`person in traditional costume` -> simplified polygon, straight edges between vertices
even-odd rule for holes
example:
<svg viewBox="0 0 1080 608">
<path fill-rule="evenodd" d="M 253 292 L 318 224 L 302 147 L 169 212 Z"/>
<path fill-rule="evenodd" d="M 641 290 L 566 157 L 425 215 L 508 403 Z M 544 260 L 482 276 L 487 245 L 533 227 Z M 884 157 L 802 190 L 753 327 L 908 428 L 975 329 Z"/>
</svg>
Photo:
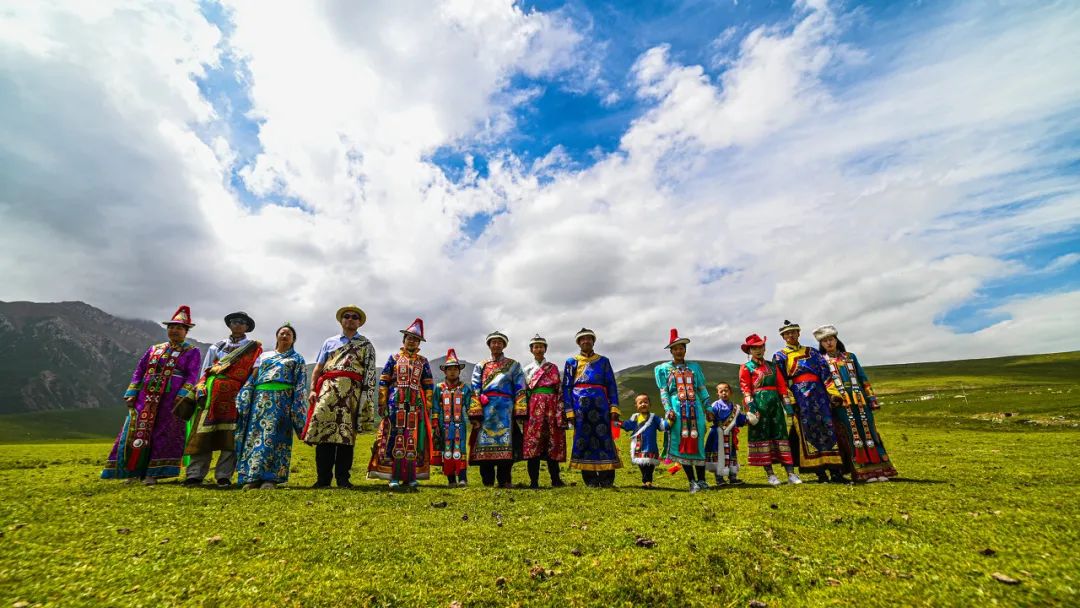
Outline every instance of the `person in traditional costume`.
<svg viewBox="0 0 1080 608">
<path fill-rule="evenodd" d="M 503 352 L 508 343 L 506 334 L 496 331 L 487 336 L 486 342 L 491 356 L 475 366 L 471 382 L 473 393 L 469 410 L 473 431 L 470 436 L 469 463 L 479 465 L 483 485 L 490 487 L 496 484 L 503 488 L 512 488 L 512 466 L 515 460 L 520 460 L 522 437 L 518 422 L 527 416 L 526 387 L 525 376 L 519 363 L 506 357 Z"/>
<path fill-rule="evenodd" d="M 841 448 L 854 481 L 866 482 L 885 481 L 897 475 L 876 427 L 874 412 L 879 409 L 879 402 L 867 377 L 855 354 L 848 352 L 842 341 L 838 338 L 836 326 L 824 325 L 814 330 L 814 337 L 819 343 L 819 350 L 827 361 L 830 378 L 827 386 L 832 402 L 833 419 Z"/>
<path fill-rule="evenodd" d="M 621 429 L 633 433 L 630 439 L 630 446 L 631 462 L 639 467 L 641 473 L 643 489 L 654 489 L 654 474 L 656 466 L 660 464 L 661 454 L 657 437 L 658 433 L 667 431 L 671 428 L 666 417 L 657 416 L 651 412 L 651 405 L 649 396 L 645 394 L 640 394 L 635 397 L 635 414 L 621 424 Z"/>
<path fill-rule="evenodd" d="M 673 360 L 656 366 L 654 370 L 655 382 L 660 391 L 661 399 L 671 430 L 673 440 L 669 446 L 668 458 L 681 465 L 687 476 L 691 493 L 709 489 L 705 477 L 705 463 L 706 409 L 709 397 L 703 371 L 697 362 L 688 362 L 685 358 L 689 339 L 678 335 L 677 328 L 670 330 L 669 343 L 665 348 L 669 350 Z"/>
<path fill-rule="evenodd" d="M 199 486 L 209 471 L 214 451 L 219 452 L 214 474 L 218 487 L 231 486 L 231 477 L 236 467 L 235 436 L 237 421 L 236 400 L 240 390 L 251 374 L 255 363 L 262 352 L 262 343 L 246 337 L 255 327 L 255 321 L 244 312 L 235 312 L 226 316 L 224 320 L 230 331 L 229 337 L 211 346 L 203 363 L 203 374 L 196 388 L 196 402 L 198 409 L 187 424 L 188 438 L 184 453 L 188 458 L 184 485 Z"/>
<path fill-rule="evenodd" d="M 101 475 L 102 479 L 124 479 L 128 484 L 141 480 L 147 485 L 154 485 L 160 479 L 179 476 L 184 446 L 184 423 L 173 410 L 192 402 L 200 372 L 200 350 L 185 340 L 188 332 L 192 326 L 190 307 L 181 305 L 170 320 L 161 322 L 167 327 L 168 341 L 149 347 L 139 360 L 124 396 L 129 412 L 115 441 Z"/>
<path fill-rule="evenodd" d="M 581 470 L 585 485 L 591 487 L 610 487 L 614 484 L 615 470 L 623 467 L 613 437 L 614 427 L 618 427 L 620 416 L 616 378 L 609 359 L 594 352 L 596 335 L 591 329 L 583 328 L 574 336 L 581 353 L 568 358 L 564 366 L 563 383 L 563 399 L 565 416 L 574 431 L 570 468 Z"/>
<path fill-rule="evenodd" d="M 308 396 L 309 406 L 303 437 L 304 442 L 315 447 L 317 478 L 313 488 L 328 488 L 333 477 L 341 489 L 354 487 L 350 480 L 360 413 L 364 408 L 374 407 L 376 385 L 375 351 L 370 341 L 357 331 L 366 321 L 366 315 L 358 306 L 350 305 L 339 309 L 335 315 L 342 329 L 340 334 L 327 338 L 318 354 L 312 376 L 314 385 Z"/>
<path fill-rule="evenodd" d="M 545 359 L 548 344 L 546 340 L 537 333 L 528 344 L 534 359 L 524 366 L 528 404 L 528 417 L 523 426 L 523 456 L 527 463 L 527 468 L 530 479 L 530 488 L 539 488 L 539 481 L 541 460 L 545 460 L 552 487 L 562 487 L 566 485 L 560 478 L 560 463 L 566 461 L 565 416 L 563 411 L 560 376 L 558 367 Z"/>
<path fill-rule="evenodd" d="M 739 467 L 737 455 L 739 428 L 747 423 L 741 406 L 731 401 L 732 389 L 728 383 L 722 382 L 716 386 L 718 399 L 714 401 L 706 412 L 706 418 L 711 424 L 705 447 L 706 459 L 706 469 L 714 473 L 717 486 L 723 484 L 726 475 L 730 484 L 737 485 L 744 483 L 738 477 Z"/>
<path fill-rule="evenodd" d="M 305 425 L 307 410 L 308 377 L 304 357 L 295 351 L 296 332 L 292 325 L 285 323 L 275 333 L 275 349 L 261 353 L 255 362 L 253 372 L 246 381 L 236 399 L 238 419 L 235 434 L 238 481 L 245 489 L 271 489 L 288 481 L 294 432 L 299 437 Z"/>
<path fill-rule="evenodd" d="M 795 416 L 789 437 L 795 463 L 802 474 L 815 473 L 820 482 L 847 482 L 843 477 L 843 461 L 833 423 L 831 405 L 825 382 L 829 377 L 828 366 L 823 356 L 816 350 L 799 344 L 801 330 L 799 325 L 786 320 L 778 332 L 785 343 L 784 347 L 773 355 L 773 361 L 784 378 L 795 400 Z"/>
<path fill-rule="evenodd" d="M 467 485 L 468 449 L 468 431 L 469 427 L 468 410 L 473 394 L 472 386 L 462 383 L 460 376 L 462 369 L 467 365 L 458 358 L 454 349 L 449 348 L 444 361 L 439 367 L 445 375 L 445 380 L 436 385 L 432 402 L 432 465 L 442 465 L 442 472 L 447 478 L 449 486 L 458 486 L 463 487 Z"/>
<path fill-rule="evenodd" d="M 431 405 L 433 401 L 434 382 L 428 360 L 419 353 L 421 341 L 426 341 L 422 319 L 417 318 L 406 329 L 400 330 L 403 335 L 403 345 L 399 352 L 390 355 L 379 378 L 378 411 L 381 420 L 376 440 L 372 447 L 372 455 L 368 468 L 368 477 L 388 480 L 390 489 L 398 489 L 403 486 L 416 491 L 420 480 L 429 479 L 431 460 Z"/>
<path fill-rule="evenodd" d="M 748 465 L 763 467 L 770 485 L 777 486 L 781 483 L 773 471 L 773 464 L 783 464 L 790 484 L 801 484 L 801 480 L 794 471 L 787 418 L 792 412 L 793 399 L 784 378 L 775 364 L 764 359 L 766 340 L 756 334 L 750 334 L 740 348 L 750 356 L 750 360 L 740 366 L 739 375 L 739 385 L 744 398 L 744 405 L 749 426 L 748 436 L 749 442 Z"/>
</svg>

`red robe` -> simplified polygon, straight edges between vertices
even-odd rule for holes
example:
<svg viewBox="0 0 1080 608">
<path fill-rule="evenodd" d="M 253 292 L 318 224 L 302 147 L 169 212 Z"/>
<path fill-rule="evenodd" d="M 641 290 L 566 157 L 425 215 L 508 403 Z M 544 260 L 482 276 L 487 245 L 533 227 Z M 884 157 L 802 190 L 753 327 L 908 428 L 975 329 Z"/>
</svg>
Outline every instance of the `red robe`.
<svg viewBox="0 0 1080 608">
<path fill-rule="evenodd" d="M 528 399 L 528 417 L 524 426 L 524 438 L 523 455 L 524 459 L 539 458 L 561 462 L 566 462 L 565 420 L 561 395 L 561 384 L 558 367 L 553 363 L 545 361 L 538 369 L 530 365 L 526 378 L 526 388 Z"/>
</svg>

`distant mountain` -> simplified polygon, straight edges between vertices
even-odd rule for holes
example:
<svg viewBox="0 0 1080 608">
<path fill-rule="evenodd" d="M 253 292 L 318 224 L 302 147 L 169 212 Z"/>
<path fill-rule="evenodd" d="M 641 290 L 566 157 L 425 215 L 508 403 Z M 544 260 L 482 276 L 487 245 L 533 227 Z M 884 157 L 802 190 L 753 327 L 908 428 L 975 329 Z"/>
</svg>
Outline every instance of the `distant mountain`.
<svg viewBox="0 0 1080 608">
<path fill-rule="evenodd" d="M 134 366 L 147 347 L 166 340 L 163 326 L 153 321 L 120 319 L 82 302 L 37 303 L 31 302 L 0 302 L 0 413 L 12 413 L 121 406 L 122 393 L 129 381 Z M 205 353 L 208 345 L 192 341 Z"/>
</svg>

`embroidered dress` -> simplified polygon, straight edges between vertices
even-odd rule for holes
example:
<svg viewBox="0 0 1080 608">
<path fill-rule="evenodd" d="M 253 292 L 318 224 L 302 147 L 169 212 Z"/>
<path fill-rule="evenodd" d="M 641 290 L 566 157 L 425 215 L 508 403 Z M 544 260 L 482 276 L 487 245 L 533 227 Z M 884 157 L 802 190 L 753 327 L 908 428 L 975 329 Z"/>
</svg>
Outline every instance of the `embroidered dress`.
<svg viewBox="0 0 1080 608">
<path fill-rule="evenodd" d="M 752 466 L 764 466 L 776 463 L 788 465 L 794 464 L 788 435 L 787 416 L 793 400 L 783 376 L 778 373 L 775 364 L 764 360 L 760 364 L 751 360 L 740 366 L 739 381 L 740 389 L 744 396 L 744 405 L 749 412 L 759 416 L 758 424 L 749 426 L 748 433 L 749 444 L 748 464 Z"/>
<path fill-rule="evenodd" d="M 816 472 L 831 468 L 841 469 L 843 462 L 833 424 L 830 400 L 824 382 L 829 377 L 828 366 L 823 356 L 817 350 L 802 346 L 786 346 L 774 355 L 773 360 L 790 389 L 795 401 L 795 419 L 789 436 L 795 460 L 801 472 Z"/>
<path fill-rule="evenodd" d="M 565 421 L 562 402 L 561 385 L 558 367 L 553 363 L 544 361 L 538 365 L 534 359 L 524 369 L 527 386 L 528 416 L 523 429 L 524 440 L 523 455 L 524 459 L 541 458 L 551 461 L 566 462 L 566 438 L 564 430 Z"/>
<path fill-rule="evenodd" d="M 431 461 L 431 430 L 430 411 L 433 398 L 433 378 L 428 360 L 417 353 L 410 354 L 403 348 L 388 358 L 379 379 L 378 409 L 382 418 L 368 468 L 368 477 L 406 482 L 429 479 Z"/>
<path fill-rule="evenodd" d="M 245 383 L 236 399 L 238 416 L 235 440 L 238 463 L 238 482 L 244 484 L 265 481 L 285 484 L 289 476 L 293 436 L 302 432 L 306 420 L 308 379 L 304 357 L 291 349 L 283 353 L 272 351 L 262 353 L 256 362 L 256 369 Z"/>
<path fill-rule="evenodd" d="M 825 356 L 830 372 L 829 393 L 844 400 L 844 404 L 833 406 L 834 421 L 841 448 L 849 461 L 853 479 L 859 481 L 883 477 L 895 477 L 897 473 L 890 460 L 876 427 L 874 412 L 879 409 L 876 396 L 862 367 L 853 353 L 839 353 Z"/>
<path fill-rule="evenodd" d="M 621 468 L 622 464 L 612 434 L 611 413 L 619 413 L 618 389 L 611 364 L 608 358 L 595 353 L 588 357 L 579 354 L 567 359 L 563 377 L 563 399 L 565 415 L 573 426 L 574 432 L 570 467 L 584 471 L 606 471 Z"/>
<path fill-rule="evenodd" d="M 237 415 L 236 400 L 241 388 L 251 374 L 255 362 L 262 352 L 262 345 L 257 341 L 244 339 L 238 342 L 221 341 L 212 347 L 204 367 L 203 375 L 196 387 L 197 402 L 201 406 L 188 424 L 188 441 L 184 452 L 187 456 L 219 451 L 234 452 Z M 218 373 L 210 373 L 213 367 L 219 369 Z"/>
<path fill-rule="evenodd" d="M 309 406 L 303 440 L 310 445 L 321 444 L 353 445 L 358 428 L 358 413 L 362 407 L 374 407 L 376 382 L 375 351 L 370 342 L 363 335 L 357 334 L 331 350 L 326 357 L 323 374 L 318 378 L 314 388 L 317 397 Z M 326 342 L 339 341 L 336 336 Z"/>
<path fill-rule="evenodd" d="M 524 373 L 518 362 L 502 356 L 499 360 L 488 359 L 475 366 L 471 382 L 473 391 L 469 411 L 470 419 L 481 422 L 481 427 L 470 434 L 471 447 L 469 458 L 469 463 L 521 460 L 521 436 L 515 419 L 525 418 L 527 410 Z"/>
<path fill-rule="evenodd" d="M 720 400 L 715 400 L 709 408 L 713 416 L 713 421 L 705 444 L 706 464 L 706 469 L 720 475 L 737 474 L 739 468 L 737 455 L 739 427 L 746 425 L 746 419 L 740 408 L 734 404 Z"/>
<path fill-rule="evenodd" d="M 140 359 L 124 397 L 135 397 L 134 407 L 135 419 L 129 413 L 116 440 L 101 474 L 102 479 L 140 478 L 144 477 L 165 478 L 178 476 L 184 447 L 184 423 L 172 413 L 175 398 L 192 398 L 200 372 L 200 350 L 186 342 L 178 346 L 167 342 L 150 347 Z"/>
<path fill-rule="evenodd" d="M 668 457 L 675 462 L 686 465 L 703 465 L 705 458 L 704 442 L 706 431 L 706 422 L 704 410 L 708 401 L 708 394 L 704 375 L 699 364 L 695 362 L 680 364 L 665 361 L 654 369 L 655 382 L 660 390 L 661 400 L 666 412 L 674 415 L 674 420 L 671 424 L 672 441 L 669 447 Z"/>
<path fill-rule="evenodd" d="M 630 439 L 630 446 L 631 462 L 636 465 L 659 465 L 664 454 L 660 450 L 657 436 L 658 432 L 668 431 L 671 427 L 665 418 L 651 413 L 647 414 L 636 413 L 620 425 L 623 430 L 633 433 Z"/>
<path fill-rule="evenodd" d="M 473 393 L 472 387 L 460 382 L 453 386 L 444 381 L 435 386 L 432 404 L 432 465 L 442 465 L 442 472 L 447 476 L 458 475 L 468 468 L 468 432 L 469 426 L 468 409 Z"/>
</svg>

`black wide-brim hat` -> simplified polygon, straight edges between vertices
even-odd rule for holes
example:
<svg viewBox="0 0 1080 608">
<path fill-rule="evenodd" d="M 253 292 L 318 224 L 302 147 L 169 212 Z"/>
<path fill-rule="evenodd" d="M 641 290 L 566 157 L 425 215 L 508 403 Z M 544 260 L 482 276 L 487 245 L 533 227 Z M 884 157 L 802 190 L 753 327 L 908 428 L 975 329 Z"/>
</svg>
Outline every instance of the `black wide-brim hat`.
<svg viewBox="0 0 1080 608">
<path fill-rule="evenodd" d="M 248 328 L 248 332 L 253 331 L 255 327 L 255 321 L 245 312 L 240 311 L 231 313 L 225 316 L 224 321 L 227 327 L 233 319 L 239 319 L 244 320 Z"/>
</svg>

